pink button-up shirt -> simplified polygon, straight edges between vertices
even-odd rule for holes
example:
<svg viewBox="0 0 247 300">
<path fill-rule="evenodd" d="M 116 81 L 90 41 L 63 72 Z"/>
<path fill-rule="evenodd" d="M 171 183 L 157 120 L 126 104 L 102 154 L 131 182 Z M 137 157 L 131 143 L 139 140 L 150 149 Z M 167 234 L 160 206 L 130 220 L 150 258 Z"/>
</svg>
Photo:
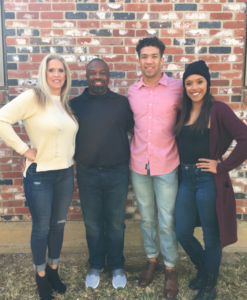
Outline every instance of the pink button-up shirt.
<svg viewBox="0 0 247 300">
<path fill-rule="evenodd" d="M 180 164 L 178 151 L 173 130 L 176 122 L 177 113 L 181 106 L 182 93 L 183 89 L 182 81 L 168 77 L 164 72 L 162 77 L 152 89 L 146 85 L 142 79 L 138 82 L 130 86 L 128 90 L 128 97 L 134 116 L 135 123 L 134 130 L 134 136 L 131 143 L 131 169 L 137 173 L 142 174 L 147 174 L 147 165 L 149 162 L 150 170 L 150 175 L 159 175 L 166 174 L 174 170 Z"/>
</svg>

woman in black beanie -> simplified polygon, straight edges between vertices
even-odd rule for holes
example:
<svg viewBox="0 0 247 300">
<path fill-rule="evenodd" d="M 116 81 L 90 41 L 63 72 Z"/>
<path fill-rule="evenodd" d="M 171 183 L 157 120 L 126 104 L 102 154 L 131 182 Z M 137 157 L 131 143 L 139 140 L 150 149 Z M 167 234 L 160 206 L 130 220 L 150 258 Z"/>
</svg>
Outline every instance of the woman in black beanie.
<svg viewBox="0 0 247 300">
<path fill-rule="evenodd" d="M 179 242 L 197 269 L 197 276 L 189 282 L 189 287 L 194 290 L 200 290 L 193 300 L 211 300 L 216 299 L 216 286 L 222 255 L 222 248 L 237 241 L 236 206 L 233 190 L 228 172 L 241 164 L 247 158 L 247 127 L 234 113 L 227 105 L 214 99 L 210 92 L 210 78 L 209 69 L 203 60 L 189 64 L 183 76 L 184 91 L 181 110 L 178 123 L 175 127 L 175 131 L 182 169 L 181 180 L 178 192 L 175 211 L 176 219 L 176 234 Z M 205 250 L 194 236 L 194 228 L 201 223 L 204 238 Z M 222 156 L 235 138 L 237 145 L 227 159 L 223 161 Z"/>
</svg>

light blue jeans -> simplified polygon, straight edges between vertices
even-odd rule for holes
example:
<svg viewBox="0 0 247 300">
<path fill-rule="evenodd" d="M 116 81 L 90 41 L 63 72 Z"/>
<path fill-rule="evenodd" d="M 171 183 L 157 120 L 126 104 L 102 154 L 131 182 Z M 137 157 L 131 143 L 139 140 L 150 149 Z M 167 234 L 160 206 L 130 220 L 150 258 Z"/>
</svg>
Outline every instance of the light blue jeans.
<svg viewBox="0 0 247 300">
<path fill-rule="evenodd" d="M 156 206 L 157 202 L 159 227 L 160 245 L 161 252 L 164 258 L 165 265 L 169 267 L 174 267 L 175 265 L 178 254 L 178 244 L 175 233 L 175 205 L 178 186 L 178 171 L 177 168 L 170 173 L 163 175 L 152 176 L 150 175 L 142 175 L 131 170 L 133 188 L 135 193 L 139 211 L 141 215 L 141 226 L 143 237 L 143 241 L 146 253 L 148 258 L 153 258 L 158 257 L 159 253 L 158 248 L 157 227 Z"/>
</svg>

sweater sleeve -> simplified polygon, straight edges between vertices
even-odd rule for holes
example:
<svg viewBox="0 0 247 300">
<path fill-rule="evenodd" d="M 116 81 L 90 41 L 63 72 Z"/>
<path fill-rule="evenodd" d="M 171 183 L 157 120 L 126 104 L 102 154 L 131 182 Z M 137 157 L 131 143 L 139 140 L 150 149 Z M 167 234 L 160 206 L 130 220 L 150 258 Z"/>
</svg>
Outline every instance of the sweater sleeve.
<svg viewBox="0 0 247 300">
<path fill-rule="evenodd" d="M 232 138 L 236 140 L 237 144 L 229 156 L 222 162 L 218 164 L 217 169 L 217 173 L 228 172 L 237 167 L 244 162 L 247 157 L 247 127 L 236 115 L 231 109 L 231 108 L 226 105 L 225 104 L 224 109 L 221 110 L 220 115 L 220 121 L 226 130 L 231 136 Z"/>
<path fill-rule="evenodd" d="M 35 95 L 33 90 L 28 90 L 17 97 L 3 107 L 0 111 L 0 137 L 11 147 L 17 152 L 21 154 L 25 153 L 29 148 L 27 144 L 23 142 L 13 129 L 12 125 L 21 120 L 24 120 L 32 116 L 35 112 L 37 108 L 35 101 Z"/>
</svg>

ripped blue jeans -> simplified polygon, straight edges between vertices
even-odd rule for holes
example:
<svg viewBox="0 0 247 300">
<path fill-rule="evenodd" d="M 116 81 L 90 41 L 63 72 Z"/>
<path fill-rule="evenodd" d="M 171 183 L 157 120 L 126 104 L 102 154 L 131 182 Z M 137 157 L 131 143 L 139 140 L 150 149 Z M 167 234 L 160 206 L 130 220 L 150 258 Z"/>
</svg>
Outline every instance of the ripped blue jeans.
<svg viewBox="0 0 247 300">
<path fill-rule="evenodd" d="M 72 166 L 66 169 L 56 170 L 41 172 L 36 172 L 37 163 L 32 163 L 27 170 L 26 176 L 24 179 L 24 189 L 27 202 L 32 218 L 31 248 L 33 257 L 33 266 L 36 271 L 43 271 L 46 267 L 46 251 L 48 246 L 48 258 L 47 262 L 50 264 L 58 264 L 63 241 L 64 227 L 66 222 L 67 212 L 72 199 L 74 187 L 74 175 Z"/>
</svg>

